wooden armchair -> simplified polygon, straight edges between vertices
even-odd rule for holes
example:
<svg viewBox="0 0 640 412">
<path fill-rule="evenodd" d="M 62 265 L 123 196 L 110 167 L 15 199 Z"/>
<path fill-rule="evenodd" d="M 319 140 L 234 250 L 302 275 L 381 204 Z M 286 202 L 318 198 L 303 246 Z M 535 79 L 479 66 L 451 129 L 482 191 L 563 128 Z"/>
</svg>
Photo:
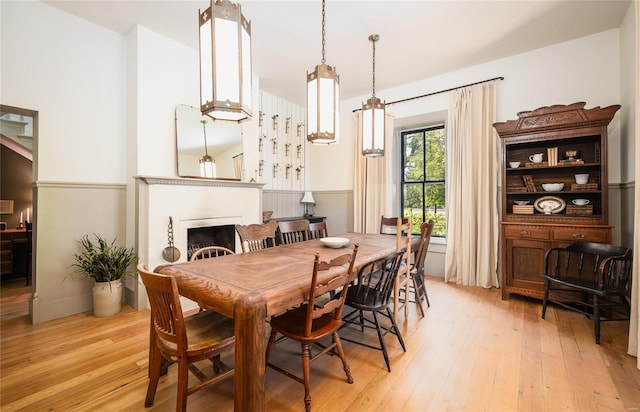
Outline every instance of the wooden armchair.
<svg viewBox="0 0 640 412">
<path fill-rule="evenodd" d="M 316 251 L 307 302 L 299 307 L 291 309 L 281 315 L 272 317 L 270 322 L 272 328 L 266 352 L 266 365 L 304 385 L 305 393 L 304 402 L 306 411 L 310 411 L 311 407 L 309 364 L 323 354 L 329 353 L 333 355 L 335 350 L 342 361 L 343 368 L 349 384 L 354 382 L 342 348 L 338 330 L 342 323 L 342 314 L 346 293 L 333 293 L 331 300 L 316 299 L 338 289 L 346 290 L 350 280 L 358 248 L 357 242 L 352 253 L 341 255 L 328 262 L 320 261 L 320 254 Z M 301 378 L 268 361 L 276 343 L 286 338 L 301 342 L 301 352 L 303 377 Z M 332 343 L 328 345 L 320 345 L 318 341 L 328 336 L 332 336 Z M 320 350 L 311 357 L 310 347 L 312 343 L 317 343 Z M 343 269 L 336 271 L 336 267 L 348 265 L 347 271 Z M 282 335 L 281 339 L 275 340 L 278 334 Z"/>
<path fill-rule="evenodd" d="M 235 252 L 225 247 L 219 246 L 209 246 L 198 249 L 191 255 L 190 261 L 205 259 L 232 254 L 236 253 Z"/>
<path fill-rule="evenodd" d="M 280 240 L 281 244 L 287 244 L 300 242 L 309 240 L 309 220 L 305 219 L 299 219 L 301 220 L 285 221 L 279 222 Z"/>
<path fill-rule="evenodd" d="M 396 235 L 396 252 L 404 252 L 402 260 L 402 265 L 399 270 L 398 274 L 395 278 L 395 282 L 393 299 L 394 303 L 393 314 L 394 318 L 397 319 L 398 311 L 402 306 L 404 309 L 405 320 L 408 316 L 408 304 L 407 306 L 410 284 L 411 256 L 412 233 L 411 222 L 408 218 L 398 217 L 394 217 L 386 218 L 382 215 L 380 226 L 380 234 Z M 402 294 L 406 298 L 402 300 L 399 298 Z"/>
<path fill-rule="evenodd" d="M 275 238 L 278 225 L 278 221 L 270 221 L 269 223 L 262 224 L 236 225 L 236 230 L 239 236 L 243 253 L 259 250 L 275 246 Z"/>
<path fill-rule="evenodd" d="M 630 316 L 630 306 L 628 300 L 632 269 L 632 249 L 599 243 L 585 242 L 575 242 L 564 248 L 552 248 L 545 253 L 543 278 L 545 286 L 541 317 L 545 318 L 548 302 L 582 313 L 593 318 L 596 344 L 600 344 L 600 321 L 628 320 Z"/>
<path fill-rule="evenodd" d="M 173 277 L 147 271 L 143 265 L 138 265 L 138 272 L 145 286 L 151 307 L 151 330 L 149 354 L 149 382 L 145 402 L 146 407 L 152 406 L 164 361 L 178 364 L 177 395 L 176 411 L 186 411 L 187 397 L 205 387 L 233 377 L 235 371 L 220 361 L 220 353 L 233 350 L 235 344 L 234 329 L 234 321 L 212 311 L 203 311 L 184 319 L 176 281 Z M 207 377 L 194 363 L 208 359 L 213 362 L 215 374 Z M 197 377 L 200 382 L 188 387 L 189 370 Z"/>
<path fill-rule="evenodd" d="M 421 236 L 418 247 L 415 254 L 414 261 L 411 268 L 410 273 L 415 300 L 418 306 L 420 313 L 424 318 L 424 308 L 422 302 L 424 299 L 429 308 L 430 304 L 424 279 L 424 264 L 430 242 L 431 233 L 433 232 L 434 223 L 433 219 L 428 222 L 423 222 L 420 227 Z"/>
<path fill-rule="evenodd" d="M 326 221 L 321 221 L 323 222 L 314 222 L 309 224 L 310 239 L 317 239 L 321 238 L 328 237 L 328 231 Z"/>
</svg>

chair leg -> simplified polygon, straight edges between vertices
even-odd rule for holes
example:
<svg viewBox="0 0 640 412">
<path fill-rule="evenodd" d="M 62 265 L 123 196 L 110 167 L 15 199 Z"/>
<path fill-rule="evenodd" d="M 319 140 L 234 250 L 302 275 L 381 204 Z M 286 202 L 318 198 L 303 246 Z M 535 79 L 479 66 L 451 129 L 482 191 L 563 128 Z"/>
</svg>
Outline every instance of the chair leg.
<svg viewBox="0 0 640 412">
<path fill-rule="evenodd" d="M 273 330 L 272 329 L 270 336 L 267 347 L 266 352 L 265 359 L 265 363 L 268 363 L 269 360 L 276 340 L 277 331 Z"/>
<path fill-rule="evenodd" d="M 594 320 L 595 338 L 596 344 L 600 344 L 600 316 L 599 299 L 597 295 L 594 295 L 593 298 L 594 316 Z"/>
<path fill-rule="evenodd" d="M 301 343 L 302 355 L 302 363 L 305 397 L 304 396 L 305 410 L 306 412 L 310 412 L 311 408 L 310 383 L 310 366 L 309 368 L 310 360 L 310 349 L 308 343 Z"/>
<path fill-rule="evenodd" d="M 189 369 L 187 359 L 181 358 L 178 362 L 178 368 L 177 391 L 177 398 L 176 411 L 186 412 L 188 387 Z"/>
<path fill-rule="evenodd" d="M 545 319 L 546 311 L 548 300 L 549 295 L 550 283 L 549 281 L 545 279 L 545 283 L 543 300 L 542 305 L 542 319 Z"/>
<path fill-rule="evenodd" d="M 160 371 L 162 362 L 162 356 L 159 349 L 151 347 L 149 353 L 149 370 L 148 368 L 149 382 L 147 392 L 145 400 L 145 407 L 149 407 L 153 406 L 154 401 L 158 383 L 160 375 Z M 155 347 L 155 341 L 153 345 Z"/>
<path fill-rule="evenodd" d="M 395 331 L 395 333 L 394 333 L 397 337 L 400 344 L 404 351 L 406 352 L 406 349 L 405 344 L 401 335 L 401 333 L 395 321 L 391 316 L 391 314 L 387 306 L 387 312 L 391 320 L 392 326 L 392 327 Z"/>
<path fill-rule="evenodd" d="M 420 276 L 417 274 L 411 276 L 413 284 L 414 292 L 414 297 L 421 315 L 423 317 L 425 316 L 424 309 L 422 303 L 422 298 L 421 291 L 419 288 L 419 286 L 415 276 Z M 408 299 L 408 294 L 407 297 Z"/>
<path fill-rule="evenodd" d="M 376 310 L 371 313 L 373 314 L 374 322 L 383 354 L 386 365 L 389 373 L 391 372 L 390 363 L 388 356 L 387 350 L 386 346 L 377 315 Z M 387 309 L 391 317 L 391 311 L 387 308 Z M 393 318 L 391 318 L 391 319 L 393 323 Z"/>
<path fill-rule="evenodd" d="M 350 385 L 354 382 L 353 378 L 351 374 L 350 368 L 347 362 L 341 345 L 341 341 L 337 332 L 333 332 L 333 340 L 335 347 L 342 362 L 345 373 L 347 377 L 347 381 Z"/>
</svg>

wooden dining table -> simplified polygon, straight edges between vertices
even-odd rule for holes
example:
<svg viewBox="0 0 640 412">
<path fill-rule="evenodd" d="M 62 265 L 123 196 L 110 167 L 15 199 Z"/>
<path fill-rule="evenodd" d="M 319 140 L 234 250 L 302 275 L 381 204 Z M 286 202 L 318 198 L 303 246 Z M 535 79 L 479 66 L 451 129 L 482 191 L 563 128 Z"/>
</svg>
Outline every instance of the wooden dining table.
<svg viewBox="0 0 640 412">
<path fill-rule="evenodd" d="M 352 276 L 356 278 L 358 267 L 396 252 L 396 236 L 375 234 L 347 233 L 338 236 L 350 239 L 349 244 L 343 248 L 329 248 L 322 245 L 319 240 L 314 240 L 280 246 L 243 254 L 237 254 L 156 267 L 155 272 L 175 276 L 180 294 L 198 303 L 200 307 L 216 311 L 235 320 L 235 353 L 234 410 L 239 411 L 265 411 L 265 377 L 266 321 L 269 317 L 283 312 L 304 302 L 310 286 L 315 251 L 319 251 L 321 260 L 328 261 L 340 255 L 350 253 L 357 241 L 359 247 Z"/>
</svg>

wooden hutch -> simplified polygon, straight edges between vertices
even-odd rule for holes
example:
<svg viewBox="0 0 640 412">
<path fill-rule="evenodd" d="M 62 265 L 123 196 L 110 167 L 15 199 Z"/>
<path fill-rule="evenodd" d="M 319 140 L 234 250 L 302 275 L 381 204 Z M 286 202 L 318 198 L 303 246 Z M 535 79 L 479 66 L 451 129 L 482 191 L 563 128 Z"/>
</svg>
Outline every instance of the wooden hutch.
<svg viewBox="0 0 640 412">
<path fill-rule="evenodd" d="M 584 101 L 568 105 L 556 105 L 518 113 L 518 119 L 494 123 L 494 127 L 501 138 L 502 148 L 501 233 L 501 286 L 503 299 L 513 293 L 542 299 L 544 285 L 542 279 L 544 253 L 551 247 L 563 247 L 576 240 L 610 243 L 612 227 L 608 225 L 607 130 L 608 125 L 620 107 L 616 105 L 586 109 Z M 549 190 L 548 183 L 562 183 L 563 187 L 559 191 L 545 191 L 543 184 Z M 576 174 L 588 175 L 587 183 L 577 184 Z M 529 156 L 542 153 L 542 159 L 538 155 L 535 163 Z M 519 167 L 511 167 L 511 162 L 520 162 Z"/>
</svg>

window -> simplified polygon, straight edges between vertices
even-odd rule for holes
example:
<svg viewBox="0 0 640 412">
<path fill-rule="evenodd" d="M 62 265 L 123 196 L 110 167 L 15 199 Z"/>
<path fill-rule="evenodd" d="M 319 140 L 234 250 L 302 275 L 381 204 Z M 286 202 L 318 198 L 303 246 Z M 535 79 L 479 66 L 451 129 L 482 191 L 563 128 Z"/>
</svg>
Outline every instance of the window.
<svg viewBox="0 0 640 412">
<path fill-rule="evenodd" d="M 440 237 L 445 237 L 446 233 L 445 172 L 445 131 L 444 124 L 415 130 L 401 132 L 402 146 L 402 188 L 403 192 L 401 205 L 404 216 L 411 216 L 414 233 L 423 221 L 434 220 L 434 228 L 431 236 Z"/>
</svg>

